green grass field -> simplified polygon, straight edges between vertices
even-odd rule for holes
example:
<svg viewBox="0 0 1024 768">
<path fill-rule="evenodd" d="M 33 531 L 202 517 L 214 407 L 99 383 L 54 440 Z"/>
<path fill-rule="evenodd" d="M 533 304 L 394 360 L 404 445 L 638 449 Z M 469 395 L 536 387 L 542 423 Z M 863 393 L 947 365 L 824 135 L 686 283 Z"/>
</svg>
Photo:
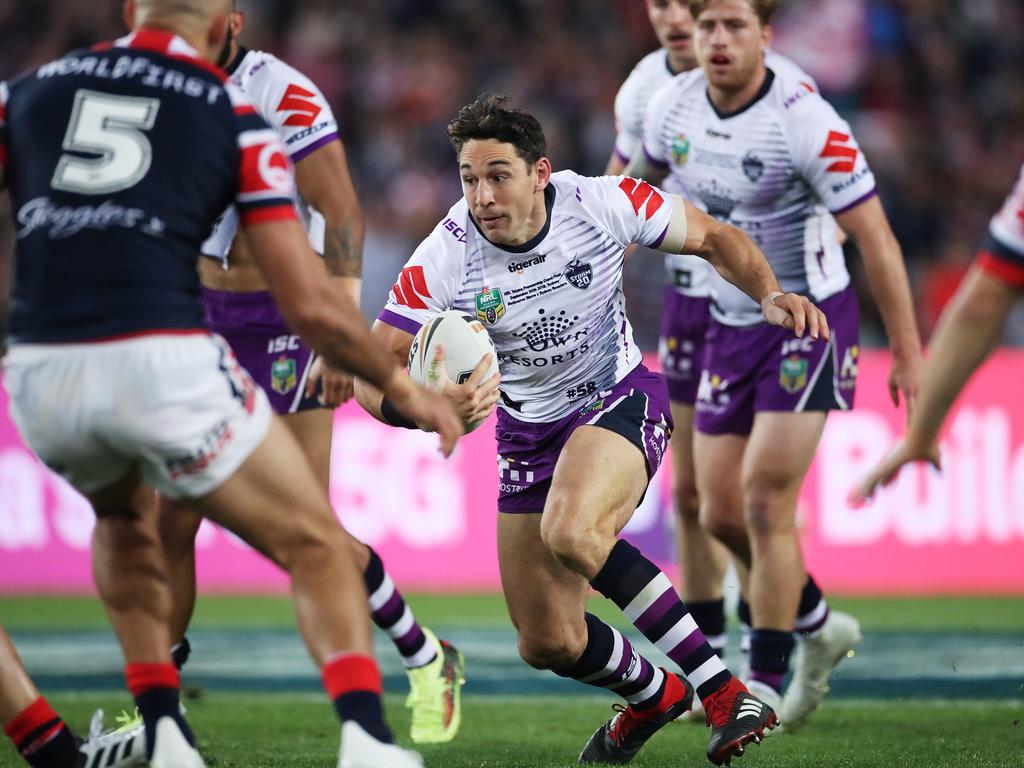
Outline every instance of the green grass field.
<svg viewBox="0 0 1024 768">
<path fill-rule="evenodd" d="M 772 737 L 733 765 L 833 767 L 852 766 L 1024 766 L 1024 688 L 1004 687 L 1001 693 L 970 700 L 945 695 L 941 677 L 925 697 L 914 695 L 914 677 L 902 679 L 908 695 L 861 695 L 891 675 L 906 674 L 895 665 L 843 695 L 840 685 L 804 732 Z M 571 766 L 595 727 L 610 715 L 611 696 L 590 695 L 583 686 L 555 681 L 557 695 L 505 695 L 534 672 L 514 659 L 514 643 L 501 599 L 491 595 L 455 597 L 413 596 L 409 599 L 422 623 L 482 640 L 507 648 L 503 676 L 494 679 L 487 694 L 474 693 L 474 678 L 486 678 L 491 665 L 468 651 L 468 678 L 462 733 L 453 744 L 422 749 L 428 766 L 498 768 L 550 768 Z M 225 691 L 215 686 L 191 686 L 186 705 L 210 768 L 285 766 L 300 768 L 336 765 L 339 728 L 323 696 L 316 692 L 315 674 L 309 664 L 307 681 L 296 689 L 292 677 L 267 689 Z M 1024 600 L 986 598 L 880 599 L 833 599 L 832 604 L 857 615 L 877 650 L 908 636 L 911 654 L 934 660 L 937 674 L 955 658 L 929 638 L 953 637 L 968 658 L 982 654 L 983 642 L 998 641 L 998 653 L 987 661 L 1024 681 Z M 110 716 L 130 702 L 117 687 L 80 693 L 51 668 L 35 646 L 45 640 L 66 654 L 80 638 L 108 637 L 106 620 L 96 601 L 86 598 L 1 598 L 0 621 L 11 632 L 34 674 L 49 682 L 43 691 L 74 728 L 83 731 L 94 708 L 103 707 Z M 290 635 L 294 623 L 288 601 L 280 598 L 207 597 L 199 602 L 194 629 L 212 639 L 223 630 L 235 642 L 271 629 L 274 643 Z M 633 764 L 650 768 L 677 768 L 706 765 L 707 728 L 689 723 L 666 726 L 645 748 Z M 408 718 L 402 704 L 400 671 L 389 685 L 388 716 L 401 741 L 407 743 Z M 22 766 L 8 742 L 0 750 L 0 768 Z M 621 626 L 622 617 L 596 600 L 593 608 Z M 203 677 L 202 657 L 194 655 L 192 676 Z M 383 665 L 389 663 L 390 648 L 378 645 Z"/>
</svg>

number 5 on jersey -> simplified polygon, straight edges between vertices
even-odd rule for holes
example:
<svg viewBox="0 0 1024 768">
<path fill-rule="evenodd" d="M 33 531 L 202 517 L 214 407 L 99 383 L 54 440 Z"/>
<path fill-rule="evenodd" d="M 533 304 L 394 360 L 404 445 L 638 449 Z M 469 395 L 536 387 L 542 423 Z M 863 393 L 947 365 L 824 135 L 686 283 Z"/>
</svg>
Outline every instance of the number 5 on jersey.
<svg viewBox="0 0 1024 768">
<path fill-rule="evenodd" d="M 77 155 L 63 154 L 58 161 L 51 183 L 53 189 L 89 195 L 109 194 L 132 187 L 146 176 L 152 161 L 152 145 L 143 131 L 153 128 L 160 104 L 157 98 L 119 96 L 83 89 L 78 89 L 62 148 L 70 152 L 97 154 L 98 158 L 84 158 Z"/>
</svg>

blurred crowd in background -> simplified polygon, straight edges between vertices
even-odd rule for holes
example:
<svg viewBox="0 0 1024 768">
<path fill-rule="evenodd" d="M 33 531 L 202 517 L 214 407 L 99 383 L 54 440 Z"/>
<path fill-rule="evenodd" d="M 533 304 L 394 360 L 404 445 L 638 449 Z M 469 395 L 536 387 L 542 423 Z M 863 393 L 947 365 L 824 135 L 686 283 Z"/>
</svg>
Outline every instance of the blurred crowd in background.
<svg viewBox="0 0 1024 768">
<path fill-rule="evenodd" d="M 462 193 L 444 127 L 461 106 L 483 91 L 504 93 L 542 120 L 554 166 L 597 175 L 604 170 L 614 139 L 612 104 L 617 89 L 638 59 L 657 46 L 641 0 L 238 0 L 247 17 L 242 44 L 274 52 L 315 80 L 334 107 L 368 223 L 363 301 L 366 315 L 375 317 L 396 274 L 412 250 Z M 925 336 L 964 272 L 992 214 L 1009 189 L 1024 158 L 1024 3 L 1019 0 L 782 0 L 775 22 L 775 48 L 801 64 L 852 126 L 878 178 L 883 201 L 905 253 Z M 122 35 L 121 0 L 0 0 L 0 78 L 7 78 L 74 48 Z M 629 307 L 641 342 L 650 349 L 656 344 L 661 270 L 641 255 L 626 266 Z M 865 290 L 861 293 L 865 346 L 885 343 L 877 315 Z M 1024 315 L 1009 324 L 1007 343 L 1024 344 Z M 0 250 L 9 253 L 12 236 L 7 214 L 3 215 Z M 865 282 L 853 249 L 848 254 L 857 281 Z"/>
</svg>

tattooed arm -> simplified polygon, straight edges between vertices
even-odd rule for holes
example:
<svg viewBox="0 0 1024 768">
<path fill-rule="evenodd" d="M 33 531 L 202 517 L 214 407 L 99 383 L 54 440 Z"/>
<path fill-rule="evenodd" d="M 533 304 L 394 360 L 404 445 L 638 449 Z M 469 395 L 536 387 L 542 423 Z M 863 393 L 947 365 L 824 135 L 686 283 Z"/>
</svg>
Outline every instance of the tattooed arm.
<svg viewBox="0 0 1024 768">
<path fill-rule="evenodd" d="M 300 160 L 296 166 L 296 178 L 298 190 L 304 200 L 321 213 L 325 220 L 324 259 L 328 274 L 343 287 L 357 305 L 359 304 L 362 273 L 362 254 L 364 235 L 363 215 L 349 171 L 344 148 L 340 141 L 331 141 Z M 324 389 L 322 399 L 325 405 L 335 407 L 352 397 L 352 378 L 348 375 L 326 369 L 323 373 Z M 308 394 L 316 388 L 318 370 L 309 379 Z"/>
</svg>

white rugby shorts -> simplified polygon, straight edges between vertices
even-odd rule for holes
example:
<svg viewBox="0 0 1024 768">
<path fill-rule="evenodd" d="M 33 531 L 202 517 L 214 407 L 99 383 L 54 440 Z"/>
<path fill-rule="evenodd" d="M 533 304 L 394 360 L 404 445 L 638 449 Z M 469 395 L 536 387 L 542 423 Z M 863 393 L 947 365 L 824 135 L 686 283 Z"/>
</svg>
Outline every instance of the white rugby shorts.
<svg viewBox="0 0 1024 768">
<path fill-rule="evenodd" d="M 96 491 L 116 482 L 137 464 L 144 481 L 171 499 L 200 497 L 214 491 L 234 473 L 264 439 L 273 415 L 265 394 L 237 363 L 228 344 L 219 336 L 199 331 L 185 334 L 151 334 L 117 341 L 71 344 L 29 344 L 12 346 L 4 361 L 4 382 L 9 394 L 11 416 L 27 445 L 52 469 L 85 494 Z"/>
</svg>

